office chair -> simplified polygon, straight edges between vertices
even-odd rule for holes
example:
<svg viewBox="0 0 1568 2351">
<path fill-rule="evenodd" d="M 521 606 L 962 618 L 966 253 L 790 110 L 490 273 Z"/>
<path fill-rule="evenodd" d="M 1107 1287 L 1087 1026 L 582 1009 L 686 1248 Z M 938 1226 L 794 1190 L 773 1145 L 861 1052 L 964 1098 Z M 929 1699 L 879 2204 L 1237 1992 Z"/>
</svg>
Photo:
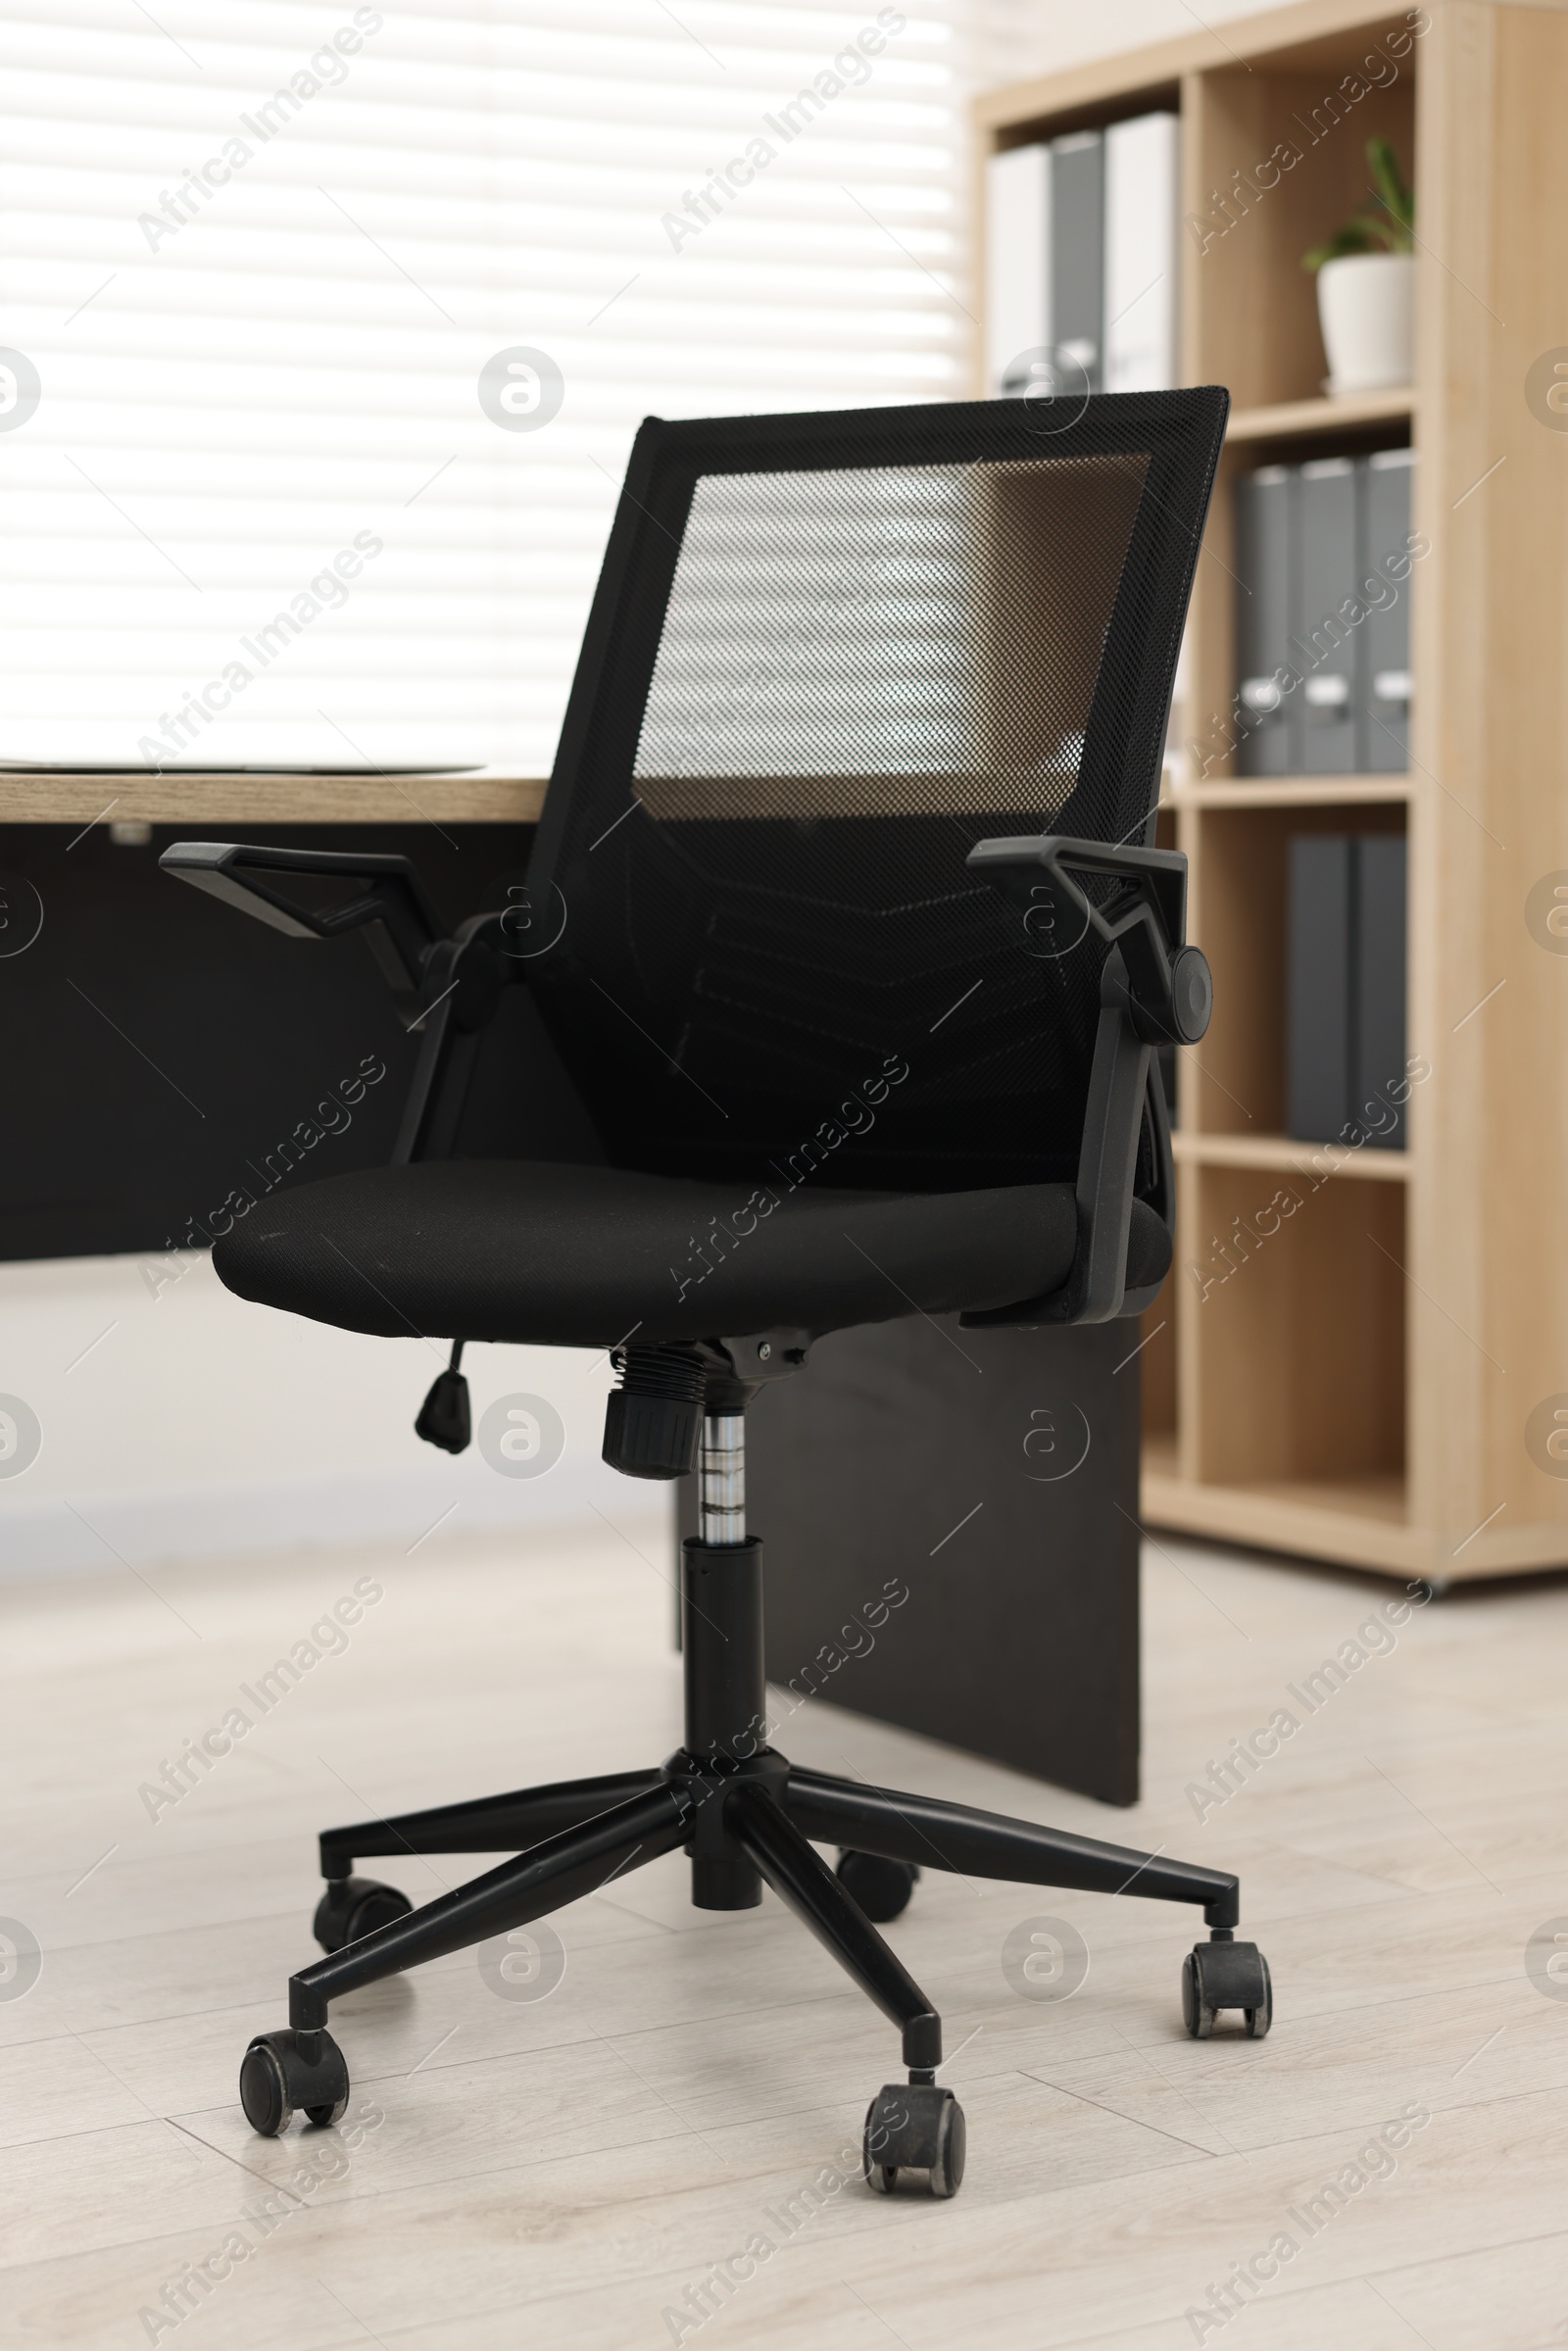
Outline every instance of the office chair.
<svg viewBox="0 0 1568 2351">
<path fill-rule="evenodd" d="M 769 1884 L 900 2030 L 907 2081 L 883 2087 L 865 2120 L 865 2179 L 955 2193 L 964 2170 L 964 2118 L 943 2084 L 940 2017 L 877 1928 L 899 1915 L 921 1869 L 1200 1904 L 1210 1935 L 1183 1963 L 1184 2020 L 1202 2038 L 1225 2008 L 1265 2033 L 1273 2002 L 1263 1956 L 1237 1936 L 1239 1881 L 1228 1874 L 791 1765 L 768 1741 L 759 1538 L 744 1523 L 745 1415 L 775 1379 L 802 1375 L 822 1333 L 913 1313 L 1035 1327 L 1137 1315 L 1171 1263 L 1173 1168 L 1153 1048 L 1200 1039 L 1211 1004 L 1207 964 L 1185 939 L 1185 858 L 1152 845 L 1175 661 L 1229 402 L 1216 388 L 1087 399 L 1069 414 L 1022 401 L 645 424 L 634 442 L 523 892 L 447 934 L 405 858 L 182 842 L 162 857 L 171 871 L 299 937 L 367 930 L 422 1043 L 393 1164 L 267 1197 L 214 1249 L 220 1279 L 242 1297 L 361 1332 L 456 1342 L 416 1426 L 455 1451 L 468 1437 L 464 1341 L 606 1348 L 615 1369 L 603 1455 L 632 1478 L 700 1477 L 700 1532 L 683 1545 L 684 1739 L 666 1762 L 324 1832 L 318 1958 L 291 1979 L 288 2027 L 253 2038 L 241 2067 L 243 2110 L 264 2134 L 342 2114 L 350 2077 L 327 2024 L 331 2000 L 403 1969 L 514 1931 L 659 1855 L 684 1848 L 699 1908 L 747 1909 Z M 462 1157 L 462 1114 L 481 1038 L 506 989 L 526 987 L 598 1148 L 514 1161 Z M 517 1856 L 423 1906 L 353 1871 L 365 1856 L 504 1851 Z"/>
</svg>

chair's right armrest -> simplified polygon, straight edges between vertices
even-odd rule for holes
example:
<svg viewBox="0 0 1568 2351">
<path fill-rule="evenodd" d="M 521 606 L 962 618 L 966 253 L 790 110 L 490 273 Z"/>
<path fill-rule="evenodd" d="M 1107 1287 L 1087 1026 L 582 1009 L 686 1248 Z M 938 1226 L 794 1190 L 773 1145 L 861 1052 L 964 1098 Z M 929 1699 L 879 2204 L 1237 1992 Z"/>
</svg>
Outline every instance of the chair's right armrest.
<svg viewBox="0 0 1568 2351">
<path fill-rule="evenodd" d="M 1072 912 L 1083 921 L 1080 943 L 1092 934 L 1107 949 L 1101 973 L 1101 1005 L 1085 1111 L 1076 1187 L 1078 1243 L 1068 1282 L 1054 1295 L 962 1317 L 966 1325 L 1100 1322 L 1142 1310 L 1155 1293 L 1127 1288 L 1127 1261 L 1140 1132 L 1150 1122 L 1165 1222 L 1173 1229 L 1173 1191 L 1167 1127 L 1150 1064 L 1153 1046 L 1169 1042 L 1196 1045 L 1207 1030 L 1213 987 L 1205 958 L 1185 941 L 1186 858 L 1179 853 L 1048 836 L 1025 836 L 981 842 L 968 854 L 967 867 L 1002 890 L 1025 914 Z M 1092 878 L 1110 885 L 1100 904 L 1083 885 Z"/>
</svg>

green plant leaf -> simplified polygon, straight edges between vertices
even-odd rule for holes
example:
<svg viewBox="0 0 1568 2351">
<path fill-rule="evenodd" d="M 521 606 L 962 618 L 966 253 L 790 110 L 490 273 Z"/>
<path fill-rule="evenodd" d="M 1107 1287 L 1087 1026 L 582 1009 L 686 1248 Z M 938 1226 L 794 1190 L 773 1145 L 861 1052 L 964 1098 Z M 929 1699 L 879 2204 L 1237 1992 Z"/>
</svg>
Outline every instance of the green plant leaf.
<svg viewBox="0 0 1568 2351">
<path fill-rule="evenodd" d="M 1313 273 L 1329 261 L 1349 255 L 1381 251 L 1407 255 L 1413 251 L 1414 198 L 1403 178 L 1396 151 L 1388 138 L 1378 134 L 1367 141 L 1366 158 L 1374 185 L 1369 190 L 1375 209 L 1361 211 L 1324 242 L 1308 250 L 1300 259 L 1303 269 Z"/>
<path fill-rule="evenodd" d="M 1329 239 L 1307 251 L 1301 258 L 1302 269 L 1314 273 L 1330 261 L 1355 254 L 1362 254 L 1375 249 L 1374 241 L 1364 220 L 1358 220 L 1344 225 Z"/>
<path fill-rule="evenodd" d="M 1386 137 L 1376 136 L 1368 141 L 1366 154 L 1377 197 L 1398 228 L 1407 233 L 1413 226 L 1414 213 L 1413 198 L 1403 179 L 1397 158 L 1392 144 Z"/>
</svg>

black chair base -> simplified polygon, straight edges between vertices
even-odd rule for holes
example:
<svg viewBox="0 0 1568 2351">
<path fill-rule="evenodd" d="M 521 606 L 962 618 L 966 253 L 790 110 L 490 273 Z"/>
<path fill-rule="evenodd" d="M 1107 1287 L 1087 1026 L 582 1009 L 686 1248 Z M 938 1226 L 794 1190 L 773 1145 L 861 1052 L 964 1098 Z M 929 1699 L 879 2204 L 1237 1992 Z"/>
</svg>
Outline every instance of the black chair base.
<svg viewBox="0 0 1568 2351">
<path fill-rule="evenodd" d="M 692 1859 L 694 1903 L 709 1910 L 755 1907 L 768 1884 L 900 2031 L 907 2082 L 884 2086 L 867 2114 L 864 2159 L 867 2182 L 883 2191 L 909 2171 L 938 2195 L 954 2194 L 964 2170 L 964 2120 L 951 2091 L 940 2087 L 941 2019 L 872 1921 L 899 1915 L 920 1870 L 1200 1904 L 1211 1936 L 1184 1961 L 1183 2015 L 1190 2034 L 1207 2038 L 1219 2009 L 1240 2008 L 1252 2038 L 1267 2032 L 1273 2010 L 1267 1966 L 1253 1944 L 1235 1941 L 1240 1887 L 1234 1876 L 982 1811 L 795 1767 L 765 1744 L 765 1695 L 761 1676 L 760 1546 L 755 1538 L 737 1544 L 685 1544 L 687 1743 L 658 1769 L 577 1780 L 329 1831 L 319 1839 L 325 1889 L 315 1925 L 325 1953 L 291 1979 L 289 2030 L 258 2036 L 246 2053 L 240 2090 L 248 2120 L 266 2135 L 283 2131 L 296 2110 L 321 2124 L 336 2121 L 348 2096 L 348 2067 L 326 2028 L 330 2001 L 405 1969 L 513 1932 L 659 1856 L 683 1847 Z M 395 1888 L 351 1874 L 364 1857 L 508 1850 L 517 1856 L 416 1910 Z M 837 1874 L 814 1848 L 841 1848 Z"/>
</svg>

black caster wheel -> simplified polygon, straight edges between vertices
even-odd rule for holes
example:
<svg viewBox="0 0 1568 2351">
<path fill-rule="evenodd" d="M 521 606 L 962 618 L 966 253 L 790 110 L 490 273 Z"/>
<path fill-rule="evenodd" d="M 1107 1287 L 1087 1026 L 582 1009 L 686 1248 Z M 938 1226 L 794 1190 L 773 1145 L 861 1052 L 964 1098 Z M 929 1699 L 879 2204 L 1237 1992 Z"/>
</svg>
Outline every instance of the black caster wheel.
<svg viewBox="0 0 1568 2351">
<path fill-rule="evenodd" d="M 878 1925 L 891 1922 L 905 1911 L 919 1874 L 917 1866 L 854 1850 L 842 1850 L 835 1873 L 868 1920 Z"/>
<path fill-rule="evenodd" d="M 924 2173 L 931 2195 L 945 2199 L 956 2195 L 963 2178 L 966 2138 L 964 2115 L 952 2089 L 930 2085 L 891 2084 L 884 2087 L 868 2108 L 863 2142 L 863 2172 L 869 2185 L 876 2193 L 892 2193 L 903 2173 Z"/>
<path fill-rule="evenodd" d="M 349 2102 L 350 2079 L 343 2053 L 327 2032 L 300 2033 L 290 2029 L 256 2036 L 247 2047 L 240 2074 L 240 2097 L 246 2117 L 257 2133 L 274 2137 L 286 2131 L 296 2111 L 303 2110 L 312 2124 L 327 2127 L 339 2121 Z"/>
<path fill-rule="evenodd" d="M 1262 2038 L 1269 2031 L 1273 2016 L 1271 1980 L 1267 1962 L 1255 1944 L 1249 1942 L 1211 1942 L 1199 1944 L 1183 1961 L 1182 1999 L 1184 2024 L 1192 2038 L 1209 2038 L 1218 2012 L 1223 2009 L 1241 2009 L 1248 2037 Z"/>
<path fill-rule="evenodd" d="M 333 1953 L 412 1911 L 413 1903 L 396 1888 L 374 1881 L 352 1877 L 328 1882 L 314 1915 L 314 1935 L 324 1951 Z"/>
</svg>

